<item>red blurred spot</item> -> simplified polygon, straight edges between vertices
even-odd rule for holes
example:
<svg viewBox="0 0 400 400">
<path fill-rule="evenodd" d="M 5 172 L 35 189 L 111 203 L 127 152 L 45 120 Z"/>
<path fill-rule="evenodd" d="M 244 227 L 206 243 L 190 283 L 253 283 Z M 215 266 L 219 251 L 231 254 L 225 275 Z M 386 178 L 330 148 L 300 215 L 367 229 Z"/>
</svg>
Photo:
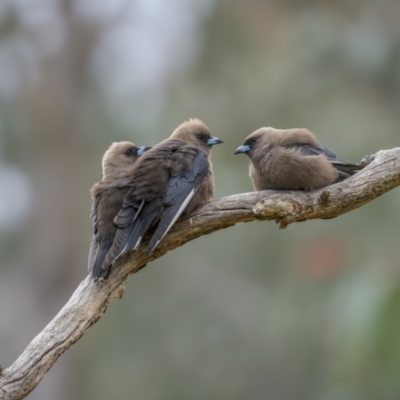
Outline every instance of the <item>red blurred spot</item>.
<svg viewBox="0 0 400 400">
<path fill-rule="evenodd" d="M 340 273 L 348 264 L 348 257 L 347 244 L 343 239 L 325 237 L 325 238 L 318 239 L 304 245 L 295 253 L 295 258 L 296 272 L 303 278 L 310 280 L 323 280 L 331 278 Z"/>
</svg>

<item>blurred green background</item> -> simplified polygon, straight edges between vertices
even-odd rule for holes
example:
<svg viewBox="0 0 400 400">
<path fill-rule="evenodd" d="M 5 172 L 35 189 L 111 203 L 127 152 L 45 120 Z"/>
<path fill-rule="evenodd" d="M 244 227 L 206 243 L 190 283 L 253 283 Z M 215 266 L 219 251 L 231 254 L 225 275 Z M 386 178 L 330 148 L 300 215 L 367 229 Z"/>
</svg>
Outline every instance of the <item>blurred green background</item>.
<svg viewBox="0 0 400 400">
<path fill-rule="evenodd" d="M 201 117 L 225 143 L 212 149 L 218 197 L 253 190 L 248 176 L 248 158 L 232 154 L 247 134 L 262 126 L 307 127 L 316 133 L 321 142 L 343 158 L 356 162 L 367 154 L 400 145 L 400 4 L 398 0 L 239 1 L 195 0 L 0 0 L 0 364 L 8 367 L 61 308 L 87 273 L 87 256 L 92 234 L 89 187 L 101 178 L 101 156 L 112 141 L 132 140 L 139 145 L 153 145 L 168 136 L 177 125 L 190 117 Z M 130 279 L 123 300 L 113 302 L 104 317 L 76 344 L 63 355 L 28 399 L 33 400 L 165 399 L 294 400 L 400 399 L 400 305 L 399 190 L 394 190 L 370 204 L 334 220 L 305 222 L 280 230 L 272 221 L 244 224 L 200 238 L 166 255 Z"/>
</svg>

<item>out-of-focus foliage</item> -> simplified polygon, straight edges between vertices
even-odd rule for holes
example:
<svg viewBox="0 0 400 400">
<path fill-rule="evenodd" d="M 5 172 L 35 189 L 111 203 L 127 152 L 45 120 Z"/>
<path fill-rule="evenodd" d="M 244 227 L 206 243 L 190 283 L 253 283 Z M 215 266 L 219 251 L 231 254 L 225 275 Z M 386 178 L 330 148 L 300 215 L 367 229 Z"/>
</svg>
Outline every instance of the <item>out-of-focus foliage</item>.
<svg viewBox="0 0 400 400">
<path fill-rule="evenodd" d="M 87 272 L 86 263 L 91 234 L 89 187 L 101 178 L 101 156 L 112 141 L 132 140 L 141 145 L 153 145 L 169 135 L 178 124 L 190 117 L 201 117 L 225 143 L 212 150 L 218 197 L 253 190 L 247 176 L 248 159 L 231 154 L 247 134 L 261 126 L 306 127 L 314 131 L 322 142 L 344 158 L 357 162 L 366 154 L 400 145 L 400 2 L 396 0 L 301 1 L 133 0 L 4 0 L 0 2 L 0 242 L 0 363 L 7 367 L 62 306 Z M 131 278 L 123 300 L 112 303 L 105 317 L 62 357 L 29 398 L 41 399 L 218 399 L 353 400 L 398 399 L 400 395 L 400 309 L 399 190 L 395 190 L 370 204 L 339 219 L 296 224 L 281 232 L 274 223 L 255 223 L 237 226 L 197 240 L 169 254 Z"/>
</svg>

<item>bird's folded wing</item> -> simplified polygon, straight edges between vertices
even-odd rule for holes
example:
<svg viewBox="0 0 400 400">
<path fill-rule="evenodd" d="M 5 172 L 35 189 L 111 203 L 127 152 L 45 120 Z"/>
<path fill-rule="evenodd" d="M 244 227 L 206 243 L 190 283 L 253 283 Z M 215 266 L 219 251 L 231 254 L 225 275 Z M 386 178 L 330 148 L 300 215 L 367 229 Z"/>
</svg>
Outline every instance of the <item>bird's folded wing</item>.
<svg viewBox="0 0 400 400">
<path fill-rule="evenodd" d="M 97 238 L 95 234 L 93 234 L 92 241 L 90 247 L 88 258 L 88 270 L 89 272 L 93 270 L 93 267 L 95 262 L 98 249 L 98 242 Z"/>
<path fill-rule="evenodd" d="M 209 167 L 209 163 L 207 155 L 199 149 L 193 160 L 193 163 L 190 169 L 186 169 L 174 172 L 170 177 L 168 181 L 166 192 L 163 199 L 164 211 L 156 231 L 153 236 L 149 244 L 146 255 L 149 256 L 168 232 L 187 206 L 195 194 L 201 182 L 207 174 Z"/>
<path fill-rule="evenodd" d="M 123 200 L 122 208 L 114 219 L 114 223 L 118 228 L 111 247 L 108 251 L 103 263 L 102 264 L 102 269 L 107 269 L 115 260 L 118 257 L 123 253 L 132 231 L 134 222 L 143 208 L 144 204 L 144 200 L 137 200 L 128 195 Z"/>
<path fill-rule="evenodd" d="M 123 201 L 122 207 L 117 215 L 114 219 L 114 223 L 121 229 L 125 228 L 134 222 L 144 205 L 144 200 L 138 201 L 128 196 L 126 196 Z"/>
<path fill-rule="evenodd" d="M 96 261 L 98 257 L 99 246 L 98 231 L 98 204 L 100 200 L 98 197 L 94 202 L 93 205 L 91 212 L 91 216 L 93 223 L 93 235 L 91 244 L 88 257 L 88 270 L 89 272 L 94 270 L 94 268 Z"/>
<path fill-rule="evenodd" d="M 138 216 L 134 222 L 131 226 L 129 230 L 129 236 L 122 251 L 125 252 L 131 250 L 136 250 L 140 245 L 144 235 L 150 227 L 154 225 L 158 221 L 163 210 L 162 198 L 158 197 L 149 202 L 145 202 L 141 210 L 138 211 Z"/>
<path fill-rule="evenodd" d="M 337 159 L 337 158 L 336 154 L 327 148 L 321 145 L 300 144 L 294 147 L 300 149 L 302 154 L 305 155 L 317 155 L 324 154 L 328 159 L 332 160 Z"/>
<path fill-rule="evenodd" d="M 322 154 L 326 156 L 334 166 L 334 167 L 347 173 L 352 174 L 356 171 L 361 169 L 365 166 L 359 164 L 339 159 L 334 152 L 325 147 L 321 145 L 311 145 L 308 144 L 304 145 L 299 145 L 294 147 L 299 148 L 304 155 L 318 155 Z"/>
</svg>

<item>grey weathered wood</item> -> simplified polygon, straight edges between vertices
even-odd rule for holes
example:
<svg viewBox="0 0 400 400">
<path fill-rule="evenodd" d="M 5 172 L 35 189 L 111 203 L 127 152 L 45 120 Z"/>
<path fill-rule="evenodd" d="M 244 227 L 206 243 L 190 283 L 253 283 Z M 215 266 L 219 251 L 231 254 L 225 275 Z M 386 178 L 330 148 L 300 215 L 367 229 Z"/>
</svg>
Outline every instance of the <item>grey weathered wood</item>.
<svg viewBox="0 0 400 400">
<path fill-rule="evenodd" d="M 128 276 L 142 268 L 149 262 L 197 237 L 243 222 L 258 220 L 276 220 L 282 229 L 292 222 L 304 221 L 308 219 L 323 219 L 336 217 L 369 202 L 400 184 L 400 147 L 391 150 L 381 151 L 373 156 L 374 161 L 359 173 L 343 182 L 313 192 L 290 192 L 268 191 L 240 194 L 218 199 L 203 206 L 186 219 L 178 222 L 148 260 L 143 256 L 149 240 L 145 240 L 138 252 L 126 254 L 115 263 L 115 269 L 109 280 L 102 284 L 94 284 L 90 277 L 83 280 L 68 302 L 48 325 L 33 340 L 17 360 L 8 368 L 0 369 L 0 399 L 11 400 L 23 399 L 33 390 L 60 356 L 74 343 L 104 314 L 110 301 L 114 298 L 122 296 Z"/>
</svg>

